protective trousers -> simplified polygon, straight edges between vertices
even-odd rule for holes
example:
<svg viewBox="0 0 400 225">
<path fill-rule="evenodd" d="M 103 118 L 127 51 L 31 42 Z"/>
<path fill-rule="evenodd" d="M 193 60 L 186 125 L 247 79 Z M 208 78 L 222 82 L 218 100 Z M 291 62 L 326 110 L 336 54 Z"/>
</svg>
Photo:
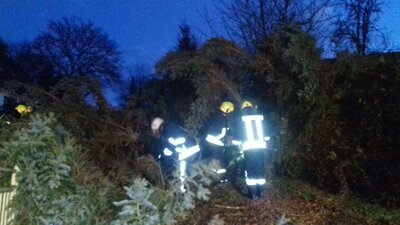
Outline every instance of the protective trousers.
<svg viewBox="0 0 400 225">
<path fill-rule="evenodd" d="M 265 178 L 265 149 L 254 149 L 250 150 L 244 151 L 244 166 L 246 182 L 248 189 L 248 194 L 250 198 L 260 197 L 262 193 L 263 188 L 266 181 Z"/>
</svg>

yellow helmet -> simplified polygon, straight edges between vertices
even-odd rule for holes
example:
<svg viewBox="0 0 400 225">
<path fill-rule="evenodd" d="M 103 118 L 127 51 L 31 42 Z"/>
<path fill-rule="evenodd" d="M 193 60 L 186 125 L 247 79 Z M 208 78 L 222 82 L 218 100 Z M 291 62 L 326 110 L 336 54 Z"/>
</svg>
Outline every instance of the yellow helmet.
<svg viewBox="0 0 400 225">
<path fill-rule="evenodd" d="M 27 106 L 22 104 L 19 104 L 16 108 L 15 106 L 15 110 L 23 116 L 24 116 L 32 112 L 32 108 L 31 106 Z"/>
<path fill-rule="evenodd" d="M 253 108 L 253 104 L 249 101 L 244 101 L 241 106 L 241 109 L 243 109 L 247 107 L 249 107 Z"/>
<path fill-rule="evenodd" d="M 226 101 L 222 103 L 220 107 L 220 110 L 225 113 L 230 113 L 234 111 L 234 106 L 232 102 Z"/>
</svg>

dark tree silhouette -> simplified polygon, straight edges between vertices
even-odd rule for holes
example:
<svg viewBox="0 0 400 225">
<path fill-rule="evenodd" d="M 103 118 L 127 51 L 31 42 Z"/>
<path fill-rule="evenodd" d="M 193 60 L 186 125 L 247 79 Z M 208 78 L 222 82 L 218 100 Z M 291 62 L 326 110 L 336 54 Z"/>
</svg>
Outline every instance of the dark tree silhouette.
<svg viewBox="0 0 400 225">
<path fill-rule="evenodd" d="M 50 23 L 47 30 L 38 37 L 34 42 L 34 52 L 46 58 L 52 66 L 55 76 L 66 77 L 76 77 L 95 78 L 104 82 L 102 83 L 119 81 L 120 77 L 119 71 L 121 62 L 120 58 L 120 54 L 115 44 L 101 29 L 96 27 L 90 22 L 86 23 L 78 19 L 73 18 L 69 19 L 64 18 L 60 21 Z"/>
<path fill-rule="evenodd" d="M 9 51 L 9 47 L 0 37 L 0 85 L 1 87 L 4 83 L 5 82 L 14 79 L 18 79 L 18 77 L 15 73 L 13 66 L 14 64 L 10 56 Z"/>
<path fill-rule="evenodd" d="M 273 32 L 284 26 L 300 26 L 304 31 L 309 32 L 317 31 L 320 26 L 329 18 L 324 12 L 331 0 L 311 0 L 307 1 L 297 0 L 259 0 L 255 1 L 243 0 L 218 0 L 216 6 L 221 15 L 222 23 L 231 38 L 237 41 L 249 51 L 254 51 L 256 47 L 263 43 Z"/>
<path fill-rule="evenodd" d="M 15 62 L 16 68 L 15 66 L 14 72 L 21 75 L 19 76 L 25 77 L 24 83 L 32 84 L 45 90 L 49 91 L 53 85 L 54 85 L 63 77 L 57 76 L 59 77 L 54 76 L 53 69 L 52 65 L 47 58 L 34 52 L 33 48 L 31 43 L 23 43 L 16 46 L 13 50 L 13 59 Z"/>
<path fill-rule="evenodd" d="M 185 24 L 180 25 L 179 28 L 179 33 L 177 47 L 177 51 L 193 51 L 197 49 L 198 45 L 197 39 L 196 38 L 192 32 L 190 26 L 184 23 Z"/>
<path fill-rule="evenodd" d="M 339 16 L 335 24 L 335 32 L 333 38 L 333 42 L 337 45 L 338 49 L 349 49 L 355 51 L 360 56 L 366 54 L 373 34 L 380 31 L 377 24 L 381 10 L 382 2 L 378 0 L 339 0 L 339 9 L 345 13 Z"/>
</svg>

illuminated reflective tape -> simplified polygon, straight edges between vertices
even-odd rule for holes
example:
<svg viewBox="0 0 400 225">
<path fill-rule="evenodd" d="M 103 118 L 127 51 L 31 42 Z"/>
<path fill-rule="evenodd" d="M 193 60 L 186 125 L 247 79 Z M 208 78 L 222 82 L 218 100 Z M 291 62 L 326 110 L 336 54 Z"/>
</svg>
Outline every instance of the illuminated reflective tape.
<svg viewBox="0 0 400 225">
<path fill-rule="evenodd" d="M 226 134 L 226 130 L 227 130 L 226 128 L 222 128 L 222 129 L 221 133 L 215 136 L 213 135 L 208 134 L 206 138 L 206 141 L 210 142 L 208 143 L 214 144 L 220 146 L 224 146 L 223 142 L 221 140 Z"/>
<path fill-rule="evenodd" d="M 258 186 L 259 185 L 264 185 L 266 182 L 266 180 L 264 179 L 257 179 Z"/>
<path fill-rule="evenodd" d="M 180 160 L 179 171 L 180 179 L 182 183 L 180 188 L 182 192 L 186 192 L 186 190 L 183 183 L 185 179 L 186 175 L 186 161 L 182 160 L 181 162 Z"/>
<path fill-rule="evenodd" d="M 264 185 L 266 181 L 265 179 L 252 179 L 246 178 L 246 184 L 250 186 L 257 185 Z"/>
<path fill-rule="evenodd" d="M 240 141 L 236 140 L 232 140 L 232 144 L 235 145 L 240 145 L 243 143 Z"/>
<path fill-rule="evenodd" d="M 260 141 L 260 138 L 263 142 L 264 141 L 263 139 L 264 137 L 262 125 L 263 118 L 262 116 L 261 120 L 256 120 L 256 126 L 257 136 Z"/>
<path fill-rule="evenodd" d="M 245 178 L 246 178 L 245 180 L 247 185 L 251 186 L 256 185 L 264 185 L 266 182 L 266 180 L 262 178 L 260 179 L 256 179 L 248 178 L 247 171 L 245 171 Z"/>
<path fill-rule="evenodd" d="M 207 135 L 206 140 L 208 142 L 212 144 L 214 144 L 220 146 L 224 146 L 223 142 L 219 139 L 218 140 L 215 136 L 209 135 Z"/>
<path fill-rule="evenodd" d="M 216 170 L 212 170 L 216 173 L 219 174 L 226 173 L 226 169 L 220 169 Z"/>
<path fill-rule="evenodd" d="M 243 142 L 242 147 L 242 151 L 245 151 L 251 149 L 263 149 L 267 148 L 266 141 L 265 143 L 264 136 L 262 126 L 263 116 L 261 115 L 249 115 L 247 116 L 242 116 L 242 120 L 245 124 L 246 134 L 247 140 Z M 255 136 L 253 132 L 252 122 L 254 121 L 255 122 L 255 126 L 257 134 L 257 139 Z"/>
<path fill-rule="evenodd" d="M 180 160 L 180 175 L 181 179 L 185 177 L 186 167 L 186 161 L 182 160 L 181 162 Z"/>
<path fill-rule="evenodd" d="M 242 149 L 243 151 L 252 150 L 266 149 L 267 147 L 267 143 L 266 145 L 265 141 L 250 142 L 247 141 L 242 144 Z"/>
<path fill-rule="evenodd" d="M 251 122 L 252 122 L 251 118 L 248 118 L 248 116 L 243 116 L 242 119 L 245 123 L 245 127 L 247 140 L 249 142 L 253 142 L 255 138 L 254 139 L 254 135 Z"/>
<path fill-rule="evenodd" d="M 175 139 L 174 138 L 170 138 L 169 137 L 168 142 L 175 146 L 182 144 L 184 144 L 186 140 L 185 139 L 184 137 L 179 137 Z"/>
<path fill-rule="evenodd" d="M 246 178 L 246 184 L 250 186 L 257 185 L 257 183 L 256 179 L 250 179 Z"/>
<path fill-rule="evenodd" d="M 163 155 L 170 156 L 174 153 L 172 151 L 167 148 L 164 148 L 163 152 L 165 154 Z"/>
<path fill-rule="evenodd" d="M 270 139 L 270 137 L 268 136 L 264 138 L 265 141 L 269 141 Z"/>
<path fill-rule="evenodd" d="M 189 148 L 185 148 L 185 146 L 182 146 L 184 147 L 180 149 L 181 153 L 180 151 L 178 159 L 181 160 L 185 159 L 200 151 L 200 149 L 199 145 L 194 145 L 196 146 L 193 146 Z"/>
</svg>

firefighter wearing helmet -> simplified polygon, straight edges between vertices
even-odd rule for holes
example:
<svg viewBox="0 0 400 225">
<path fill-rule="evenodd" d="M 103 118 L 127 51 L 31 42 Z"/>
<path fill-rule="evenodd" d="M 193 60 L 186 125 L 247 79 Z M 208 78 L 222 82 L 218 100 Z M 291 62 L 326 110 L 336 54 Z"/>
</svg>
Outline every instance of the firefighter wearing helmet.
<svg viewBox="0 0 400 225">
<path fill-rule="evenodd" d="M 201 140 L 204 140 L 202 144 L 202 158 L 215 159 L 219 161 L 220 167 L 212 169 L 217 173 L 221 175 L 221 182 L 226 181 L 226 177 L 223 175 L 226 173 L 226 169 L 229 163 L 228 148 L 232 145 L 231 124 L 231 115 L 234 110 L 234 103 L 227 101 L 223 101 L 220 106 L 216 113 L 213 114 L 211 118 L 207 123 L 203 131 L 201 132 L 203 136 Z"/>
<path fill-rule="evenodd" d="M 164 161 L 171 165 L 166 165 L 164 164 L 163 168 L 168 168 L 168 166 L 174 165 L 174 160 L 178 160 L 179 174 L 181 181 L 183 182 L 187 176 L 188 168 L 194 159 L 196 155 L 200 152 L 200 148 L 196 141 L 194 137 L 190 136 L 187 131 L 180 127 L 172 123 L 165 122 L 162 118 L 157 117 L 152 120 L 151 127 L 153 135 L 160 139 L 162 143 L 162 149 L 158 157 L 161 161 L 162 166 Z M 182 191 L 186 191 L 184 186 L 182 183 L 181 189 Z M 168 173 L 173 171 L 167 171 Z"/>
<path fill-rule="evenodd" d="M 267 142 L 270 138 L 265 135 L 264 120 L 264 116 L 258 113 L 255 106 L 249 101 L 243 101 L 241 107 L 240 127 L 239 139 L 241 142 L 241 151 L 243 152 L 244 160 L 243 165 L 245 173 L 245 179 L 248 191 L 248 198 L 254 199 L 261 196 L 264 188 L 265 181 L 265 155 L 267 148 Z"/>
</svg>

